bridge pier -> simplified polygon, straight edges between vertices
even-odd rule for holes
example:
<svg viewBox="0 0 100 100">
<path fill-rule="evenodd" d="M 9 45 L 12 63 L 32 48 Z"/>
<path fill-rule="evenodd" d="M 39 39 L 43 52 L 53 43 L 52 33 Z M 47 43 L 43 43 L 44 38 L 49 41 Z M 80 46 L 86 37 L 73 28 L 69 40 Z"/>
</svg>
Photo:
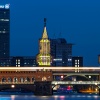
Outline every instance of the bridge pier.
<svg viewBox="0 0 100 100">
<path fill-rule="evenodd" d="M 100 75 L 99 73 L 98 81 L 100 81 Z"/>
<path fill-rule="evenodd" d="M 51 81 L 36 81 L 35 83 L 34 81 L 35 90 L 34 91 L 34 95 L 43 96 L 48 96 L 53 94 L 52 85 L 51 86 Z"/>
<path fill-rule="evenodd" d="M 100 96 L 100 87 L 99 89 L 99 93 L 98 93 Z"/>
</svg>

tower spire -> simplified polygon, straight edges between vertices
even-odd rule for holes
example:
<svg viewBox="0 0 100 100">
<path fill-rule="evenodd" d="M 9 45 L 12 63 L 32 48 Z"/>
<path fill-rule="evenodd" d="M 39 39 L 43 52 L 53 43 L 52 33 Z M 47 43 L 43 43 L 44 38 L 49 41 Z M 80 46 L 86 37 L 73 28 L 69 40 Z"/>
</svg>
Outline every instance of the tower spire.
<svg viewBox="0 0 100 100">
<path fill-rule="evenodd" d="M 43 39 L 48 38 L 46 27 L 46 18 L 44 18 L 44 28 L 42 36 Z"/>
<path fill-rule="evenodd" d="M 46 18 L 44 18 L 44 27 L 46 27 Z"/>
</svg>

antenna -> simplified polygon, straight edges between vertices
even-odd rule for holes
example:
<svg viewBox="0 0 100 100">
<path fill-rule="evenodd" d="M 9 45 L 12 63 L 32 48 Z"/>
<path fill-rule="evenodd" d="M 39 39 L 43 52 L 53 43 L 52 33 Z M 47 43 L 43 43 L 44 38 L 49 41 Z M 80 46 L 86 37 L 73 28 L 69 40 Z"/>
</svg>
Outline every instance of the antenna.
<svg viewBox="0 0 100 100">
<path fill-rule="evenodd" d="M 46 25 L 46 18 L 44 18 L 44 28 Z"/>
</svg>

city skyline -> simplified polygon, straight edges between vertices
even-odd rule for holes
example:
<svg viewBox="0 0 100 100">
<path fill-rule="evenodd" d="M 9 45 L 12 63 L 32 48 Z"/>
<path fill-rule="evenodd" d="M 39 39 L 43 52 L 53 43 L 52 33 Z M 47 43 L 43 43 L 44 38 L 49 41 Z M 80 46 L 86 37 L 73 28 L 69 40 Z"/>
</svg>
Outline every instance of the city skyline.
<svg viewBox="0 0 100 100">
<path fill-rule="evenodd" d="M 11 56 L 30 56 L 35 55 L 39 52 L 38 49 L 38 42 L 39 38 L 41 38 L 43 30 L 43 20 L 45 16 L 47 19 L 47 31 L 50 39 L 51 38 L 57 38 L 61 37 L 66 39 L 68 41 L 67 42 L 75 44 L 73 47 L 73 56 L 83 56 L 84 66 L 98 66 L 98 54 L 100 54 L 99 40 L 100 34 L 100 10 L 99 12 L 100 6 L 99 7 L 100 1 L 95 1 L 87 0 L 89 1 L 84 0 L 84 1 L 75 0 L 68 1 L 64 0 L 64 2 L 63 2 L 60 0 L 54 1 L 52 0 L 48 2 L 47 0 L 41 1 L 38 0 L 34 1 L 30 0 L 30 2 L 21 0 L 20 2 L 16 0 L 13 1 L 9 0 L 0 0 L 1 3 L 0 4 L 5 4 L 10 3 L 10 9 L 11 15 L 10 13 L 11 32 L 10 39 L 11 39 L 10 43 L 11 47 L 10 48 L 10 52 Z"/>
</svg>

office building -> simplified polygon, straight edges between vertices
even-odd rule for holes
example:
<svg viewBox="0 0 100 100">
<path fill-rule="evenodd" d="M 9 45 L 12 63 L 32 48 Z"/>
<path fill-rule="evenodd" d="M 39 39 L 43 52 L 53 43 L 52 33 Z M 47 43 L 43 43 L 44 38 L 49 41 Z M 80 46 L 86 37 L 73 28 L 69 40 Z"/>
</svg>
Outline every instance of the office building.
<svg viewBox="0 0 100 100">
<path fill-rule="evenodd" d="M 2 60 L 6 58 L 9 58 L 10 54 L 10 9 L 9 4 L 5 4 L 7 5 L 0 5 L 0 59 L 2 59 Z"/>
<path fill-rule="evenodd" d="M 52 61 L 53 59 L 52 66 L 72 66 L 72 44 L 71 43 L 67 43 L 67 41 L 63 38 L 59 38 L 55 39 L 51 39 L 50 41 L 51 43 L 50 47 L 51 49 Z"/>
<path fill-rule="evenodd" d="M 75 67 L 83 67 L 83 57 L 75 56 L 77 57 L 72 57 L 72 66 Z"/>
<path fill-rule="evenodd" d="M 13 67 L 17 66 L 15 67 L 33 67 L 37 66 L 36 59 L 36 57 L 32 56 L 33 57 L 29 56 L 15 56 L 17 57 L 12 57 L 11 60 L 11 66 Z"/>
<path fill-rule="evenodd" d="M 11 59 L 9 58 L 0 58 L 0 67 L 7 67 L 11 66 Z"/>
</svg>

